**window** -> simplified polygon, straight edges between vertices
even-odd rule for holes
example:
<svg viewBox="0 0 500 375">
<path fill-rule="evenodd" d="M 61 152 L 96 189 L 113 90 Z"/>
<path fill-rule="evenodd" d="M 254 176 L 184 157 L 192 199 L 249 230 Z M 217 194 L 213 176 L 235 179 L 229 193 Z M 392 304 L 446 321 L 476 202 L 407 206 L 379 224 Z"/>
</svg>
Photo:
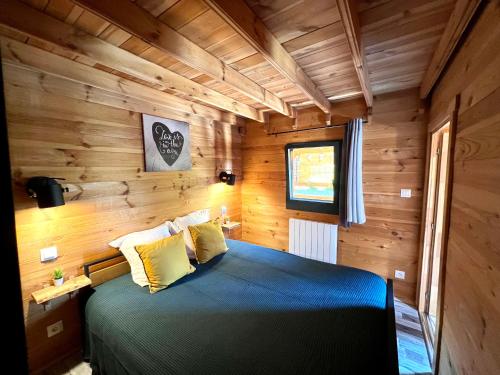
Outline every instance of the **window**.
<svg viewBox="0 0 500 375">
<path fill-rule="evenodd" d="M 339 202 L 339 188 L 341 147 L 342 141 L 326 141 L 286 144 L 285 151 L 287 176 L 286 185 L 287 190 L 286 207 L 290 209 L 305 211 L 338 214 Z"/>
</svg>

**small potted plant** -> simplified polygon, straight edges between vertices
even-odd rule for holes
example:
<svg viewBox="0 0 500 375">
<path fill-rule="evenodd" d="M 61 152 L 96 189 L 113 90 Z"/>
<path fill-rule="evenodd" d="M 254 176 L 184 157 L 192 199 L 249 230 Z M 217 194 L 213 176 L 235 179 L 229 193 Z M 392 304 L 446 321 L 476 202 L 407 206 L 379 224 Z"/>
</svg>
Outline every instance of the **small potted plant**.
<svg viewBox="0 0 500 375">
<path fill-rule="evenodd" d="M 56 268 L 53 273 L 53 278 L 54 284 L 55 286 L 59 286 L 63 285 L 64 281 L 63 272 L 60 268 Z"/>
</svg>

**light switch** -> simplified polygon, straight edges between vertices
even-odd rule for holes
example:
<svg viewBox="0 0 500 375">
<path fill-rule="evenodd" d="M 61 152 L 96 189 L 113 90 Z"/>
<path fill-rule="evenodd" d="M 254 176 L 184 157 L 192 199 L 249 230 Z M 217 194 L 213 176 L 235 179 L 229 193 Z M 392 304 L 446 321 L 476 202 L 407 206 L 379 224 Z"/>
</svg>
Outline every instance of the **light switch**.
<svg viewBox="0 0 500 375">
<path fill-rule="evenodd" d="M 412 193 L 411 189 L 401 189 L 400 192 L 400 196 L 403 198 L 411 198 L 412 194 Z"/>
<path fill-rule="evenodd" d="M 403 279 L 404 281 L 405 277 L 405 273 L 404 271 L 396 270 L 395 271 L 395 278 L 399 279 Z"/>
<path fill-rule="evenodd" d="M 56 246 L 52 246 L 50 247 L 44 248 L 40 250 L 40 254 L 41 262 L 45 262 L 57 259 L 58 255 L 58 251 Z"/>
</svg>

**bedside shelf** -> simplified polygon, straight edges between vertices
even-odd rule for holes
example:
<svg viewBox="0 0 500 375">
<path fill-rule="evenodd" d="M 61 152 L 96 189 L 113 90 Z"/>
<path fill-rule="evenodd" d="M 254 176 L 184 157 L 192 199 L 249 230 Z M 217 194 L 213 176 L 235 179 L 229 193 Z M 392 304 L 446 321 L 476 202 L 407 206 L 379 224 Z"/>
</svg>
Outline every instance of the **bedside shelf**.
<svg viewBox="0 0 500 375">
<path fill-rule="evenodd" d="M 224 233 L 224 237 L 227 239 L 241 240 L 241 223 L 239 222 L 228 222 L 230 223 L 223 224 L 221 225 Z"/>
<path fill-rule="evenodd" d="M 241 226 L 241 223 L 237 222 L 231 222 L 229 223 L 223 224 L 221 225 L 223 229 L 231 230 L 237 228 Z"/>
<path fill-rule="evenodd" d="M 46 304 L 51 300 L 66 294 L 71 293 L 79 289 L 91 284 L 91 280 L 85 275 L 81 275 L 72 279 L 67 280 L 63 285 L 59 286 L 52 286 L 33 292 L 32 295 L 33 298 L 37 304 Z"/>
</svg>

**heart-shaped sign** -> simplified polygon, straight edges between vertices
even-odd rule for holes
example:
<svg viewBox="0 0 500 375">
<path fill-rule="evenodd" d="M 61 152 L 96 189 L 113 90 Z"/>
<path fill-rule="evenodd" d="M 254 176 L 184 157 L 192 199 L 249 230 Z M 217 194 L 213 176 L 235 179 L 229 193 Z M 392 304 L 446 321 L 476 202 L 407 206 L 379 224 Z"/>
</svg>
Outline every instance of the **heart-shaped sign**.
<svg viewBox="0 0 500 375">
<path fill-rule="evenodd" d="M 179 157 L 181 153 L 184 143 L 184 138 L 182 134 L 178 131 L 172 133 L 168 127 L 164 124 L 159 122 L 155 122 L 152 127 L 152 135 L 155 142 L 158 150 L 160 154 L 166 163 L 171 167 Z"/>
</svg>

